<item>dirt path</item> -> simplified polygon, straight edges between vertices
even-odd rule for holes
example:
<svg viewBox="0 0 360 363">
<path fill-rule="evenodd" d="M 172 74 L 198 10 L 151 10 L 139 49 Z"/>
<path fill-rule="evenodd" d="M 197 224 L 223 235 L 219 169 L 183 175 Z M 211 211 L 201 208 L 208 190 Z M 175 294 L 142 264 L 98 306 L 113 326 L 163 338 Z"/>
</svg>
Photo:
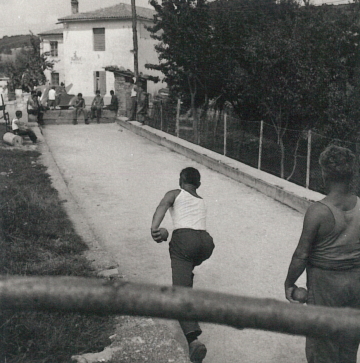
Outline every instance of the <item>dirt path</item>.
<svg viewBox="0 0 360 363">
<path fill-rule="evenodd" d="M 202 184 L 198 193 L 205 198 L 208 206 L 208 230 L 214 237 L 216 248 L 211 259 L 195 270 L 195 288 L 205 289 L 248 296 L 273 298 L 284 301 L 283 283 L 291 256 L 300 234 L 303 215 L 247 187 L 173 152 L 135 135 L 115 124 L 74 125 L 45 126 L 44 136 L 72 194 L 82 209 L 99 241 L 119 263 L 122 274 L 130 280 L 170 285 L 171 281 L 168 245 L 154 243 L 149 234 L 152 215 L 157 204 L 166 191 L 177 188 L 179 171 L 186 166 L 193 166 L 199 169 L 202 176 Z M 204 332 L 201 339 L 208 345 L 208 355 L 204 363 L 304 363 L 304 338 L 252 330 L 239 331 L 231 328 L 210 324 L 202 324 Z M 169 323 L 177 334 L 181 338 L 177 323 Z M 168 216 L 163 224 L 171 230 L 171 222 Z M 304 276 L 300 284 L 304 285 Z"/>
</svg>

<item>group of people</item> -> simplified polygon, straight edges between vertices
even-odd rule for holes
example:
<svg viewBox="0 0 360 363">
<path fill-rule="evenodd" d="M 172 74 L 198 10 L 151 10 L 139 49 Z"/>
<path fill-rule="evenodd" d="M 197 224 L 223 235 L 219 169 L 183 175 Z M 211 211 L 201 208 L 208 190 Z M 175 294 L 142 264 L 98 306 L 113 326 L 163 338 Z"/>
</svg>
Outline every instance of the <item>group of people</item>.
<svg viewBox="0 0 360 363">
<path fill-rule="evenodd" d="M 90 116 L 91 120 L 96 117 L 98 123 L 100 123 L 102 112 L 103 109 L 107 109 L 113 111 L 116 116 L 118 111 L 119 105 L 119 101 L 113 90 L 110 91 L 111 99 L 110 105 L 104 106 L 104 101 L 99 90 L 97 90 L 94 98 L 91 104 L 90 112 L 91 114 Z M 80 115 L 83 115 L 85 122 L 85 124 L 89 124 L 89 119 L 88 110 L 86 109 L 86 105 L 82 93 L 78 93 L 77 97 L 73 105 L 74 109 L 73 118 L 73 123 L 75 126 L 78 122 L 77 121 Z"/>
<path fill-rule="evenodd" d="M 322 152 L 319 161 L 327 194 L 325 198 L 312 204 L 305 214 L 302 233 L 288 269 L 288 273 L 285 282 L 285 297 L 292 303 L 298 303 L 292 296 L 298 279 L 306 269 L 308 294 L 307 304 L 331 307 L 348 307 L 360 309 L 360 201 L 352 189 L 352 182 L 357 168 L 355 155 L 347 148 L 331 145 Z M 168 240 L 168 232 L 160 226 L 168 210 L 170 211 L 174 228 L 169 245 L 173 285 L 192 288 L 194 275 L 192 270 L 210 257 L 214 249 L 213 239 L 206 230 L 206 208 L 204 200 L 198 195 L 197 190 L 200 186 L 200 174 L 197 169 L 189 167 L 181 170 L 179 182 L 180 189 L 168 191 L 158 205 L 152 219 L 151 232 L 152 238 L 158 243 Z M 322 338 L 306 338 L 306 355 L 308 363 L 356 363 L 359 339 L 351 339 L 345 336 L 336 338 L 327 336 L 325 332 Z M 198 322 L 179 321 L 180 325 L 189 345 L 190 362 L 201 363 L 207 354 L 207 347 L 197 339 L 202 332 Z"/>
</svg>

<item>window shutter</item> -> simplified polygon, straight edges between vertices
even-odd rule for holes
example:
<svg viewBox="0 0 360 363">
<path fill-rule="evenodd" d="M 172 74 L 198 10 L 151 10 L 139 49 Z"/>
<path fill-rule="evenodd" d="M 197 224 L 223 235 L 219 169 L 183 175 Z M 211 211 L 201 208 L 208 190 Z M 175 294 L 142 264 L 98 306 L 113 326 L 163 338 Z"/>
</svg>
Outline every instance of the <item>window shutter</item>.
<svg viewBox="0 0 360 363">
<path fill-rule="evenodd" d="M 105 28 L 93 28 L 93 33 L 94 47 L 94 51 L 105 51 Z"/>
<path fill-rule="evenodd" d="M 94 89 L 94 93 L 95 95 L 97 84 L 97 80 L 96 71 L 94 71 L 93 74 L 93 79 Z"/>
<path fill-rule="evenodd" d="M 103 97 L 106 93 L 106 71 L 101 71 L 99 72 L 100 74 L 100 92 Z"/>
</svg>

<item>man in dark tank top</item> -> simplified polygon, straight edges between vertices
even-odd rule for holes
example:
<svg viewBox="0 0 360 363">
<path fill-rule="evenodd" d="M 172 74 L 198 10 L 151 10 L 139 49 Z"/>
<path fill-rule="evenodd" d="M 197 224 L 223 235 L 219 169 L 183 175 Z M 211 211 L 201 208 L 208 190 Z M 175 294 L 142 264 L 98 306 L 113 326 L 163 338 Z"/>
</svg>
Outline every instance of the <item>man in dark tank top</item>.
<svg viewBox="0 0 360 363">
<path fill-rule="evenodd" d="M 305 215 L 302 233 L 297 247 L 293 255 L 285 282 L 285 296 L 291 302 L 295 302 L 292 296 L 296 281 L 306 268 L 308 295 L 307 304 L 331 307 L 343 307 L 360 308 L 360 199 L 351 191 L 351 184 L 355 170 L 355 155 L 348 149 L 332 145 L 322 152 L 320 159 L 324 182 L 328 192 L 324 199 L 311 205 Z M 356 363 L 359 340 L 342 337 L 333 340 L 325 335 L 323 339 L 306 338 L 306 355 L 308 363 Z"/>
</svg>

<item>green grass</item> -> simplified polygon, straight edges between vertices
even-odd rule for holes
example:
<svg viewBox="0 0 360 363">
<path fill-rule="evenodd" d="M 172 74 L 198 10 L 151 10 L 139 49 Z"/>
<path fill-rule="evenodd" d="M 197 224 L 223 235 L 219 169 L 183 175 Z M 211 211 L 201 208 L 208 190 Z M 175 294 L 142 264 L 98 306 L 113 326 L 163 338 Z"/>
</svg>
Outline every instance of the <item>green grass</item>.
<svg viewBox="0 0 360 363">
<path fill-rule="evenodd" d="M 57 192 L 51 185 L 50 178 L 45 169 L 38 161 L 39 153 L 34 151 L 25 151 L 0 146 L 0 275 L 66 275 L 95 277 L 95 272 L 81 253 L 88 249 L 86 245 L 76 233 L 62 205 Z M 115 331 L 112 317 L 90 316 L 76 314 L 25 312 L 16 313 L 7 311 L 0 311 L 0 363 L 14 363 L 21 362 L 32 363 L 47 362 L 56 363 L 71 362 L 71 355 L 99 351 L 111 343 L 108 337 Z"/>
</svg>

